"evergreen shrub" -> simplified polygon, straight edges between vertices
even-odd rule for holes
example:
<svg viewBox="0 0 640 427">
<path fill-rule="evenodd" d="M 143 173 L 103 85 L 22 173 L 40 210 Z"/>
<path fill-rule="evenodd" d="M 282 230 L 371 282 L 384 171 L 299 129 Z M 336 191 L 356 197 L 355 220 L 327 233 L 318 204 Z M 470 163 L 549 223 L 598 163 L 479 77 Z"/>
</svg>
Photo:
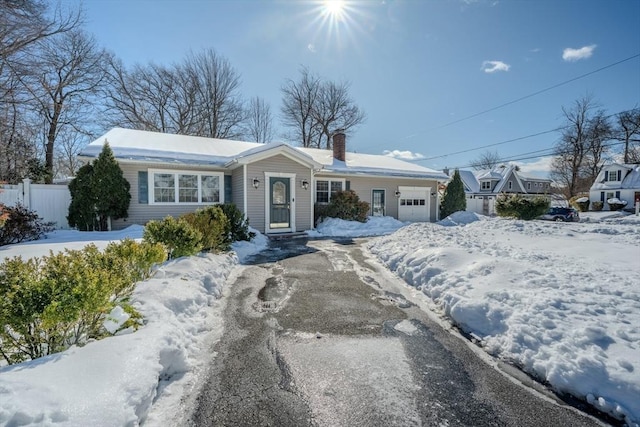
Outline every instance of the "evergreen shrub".
<svg viewBox="0 0 640 427">
<path fill-rule="evenodd" d="M 499 216 L 504 217 L 513 217 L 518 219 L 529 220 L 535 219 L 548 211 L 550 205 L 550 201 L 547 197 L 538 196 L 530 198 L 517 194 L 503 194 L 497 198 L 495 208 Z"/>
<path fill-rule="evenodd" d="M 137 327 L 141 316 L 128 302 L 134 287 L 131 281 L 149 277 L 153 263 L 165 260 L 164 249 L 158 245 L 141 244 L 128 240 L 121 243 L 112 243 L 105 252 L 100 252 L 93 243 L 80 250 L 68 250 L 40 258 L 24 260 L 20 257 L 5 260 L 0 266 L 0 318 L 0 355 L 8 364 L 12 364 L 62 351 L 72 345 L 82 345 L 91 339 L 97 339 L 110 335 L 103 325 L 107 316 L 117 304 L 132 316 L 120 328 Z"/>
<path fill-rule="evenodd" d="M 326 218 L 337 218 L 352 221 L 358 221 L 363 223 L 367 221 L 370 207 L 369 203 L 360 200 L 354 190 L 347 190 L 345 191 L 339 191 L 332 195 L 330 202 L 326 205 L 320 204 L 315 204 L 315 213 L 316 223 Z"/>
<path fill-rule="evenodd" d="M 602 211 L 604 204 L 602 201 L 595 201 L 591 204 L 593 212 L 594 211 Z"/>
<path fill-rule="evenodd" d="M 452 214 L 459 211 L 466 211 L 466 195 L 464 189 L 464 185 L 458 170 L 455 170 L 454 175 L 451 181 L 447 186 L 444 192 L 440 206 L 440 218 L 443 219 Z"/>
<path fill-rule="evenodd" d="M 225 251 L 229 250 L 231 236 L 229 231 L 230 227 L 229 221 L 222 209 L 218 206 L 211 206 L 183 215 L 179 219 L 186 221 L 192 228 L 200 233 L 201 237 L 199 244 L 200 250 L 216 252 Z"/>
<path fill-rule="evenodd" d="M 228 220 L 228 233 L 230 242 L 241 241 L 250 241 L 255 237 L 255 233 L 249 231 L 249 221 L 234 203 L 226 203 L 225 204 L 219 205 Z"/>
<path fill-rule="evenodd" d="M 201 250 L 202 233 L 193 227 L 184 218 L 176 219 L 170 216 L 166 216 L 162 221 L 152 220 L 146 224 L 143 236 L 144 241 L 151 243 L 160 243 L 164 245 L 170 259 L 186 256 L 194 255 Z"/>
</svg>

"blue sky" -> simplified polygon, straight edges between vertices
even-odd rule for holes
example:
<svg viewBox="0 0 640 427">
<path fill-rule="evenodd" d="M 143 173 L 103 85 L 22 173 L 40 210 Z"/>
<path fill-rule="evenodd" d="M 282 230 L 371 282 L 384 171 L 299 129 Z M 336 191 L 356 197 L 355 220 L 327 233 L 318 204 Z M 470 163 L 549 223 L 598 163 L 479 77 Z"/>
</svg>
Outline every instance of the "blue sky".
<svg viewBox="0 0 640 427">
<path fill-rule="evenodd" d="M 301 65 L 330 80 L 350 82 L 352 99 L 367 113 L 367 120 L 347 140 L 348 150 L 376 154 L 396 150 L 424 156 L 418 164 L 435 169 L 466 166 L 487 149 L 451 154 L 555 129 L 563 124 L 562 107 L 570 107 L 576 100 L 589 94 L 610 114 L 640 106 L 640 6 L 640 0 L 513 0 L 345 1 L 340 18 L 327 14 L 326 2 L 301 0 L 272 1 L 136 0 L 84 0 L 87 22 L 86 29 L 127 64 L 154 62 L 168 64 L 181 61 L 188 52 L 211 47 L 228 59 L 242 77 L 241 91 L 245 97 L 260 96 L 270 104 L 279 128 L 280 88 L 287 78 L 297 79 Z M 559 137 L 557 132 L 490 147 L 504 158 L 529 157 L 526 153 L 551 148 Z M 540 94 L 472 118 L 453 123 L 634 56 L 634 58 Z M 522 170 L 534 174 L 544 174 L 546 159 L 532 158 Z"/>
</svg>

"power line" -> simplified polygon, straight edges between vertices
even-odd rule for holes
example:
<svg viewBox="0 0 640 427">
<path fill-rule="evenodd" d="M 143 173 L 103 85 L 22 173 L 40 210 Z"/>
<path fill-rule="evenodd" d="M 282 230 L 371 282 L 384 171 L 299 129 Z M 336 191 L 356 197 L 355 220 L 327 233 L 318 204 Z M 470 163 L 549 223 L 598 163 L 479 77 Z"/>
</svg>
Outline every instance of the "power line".
<svg viewBox="0 0 640 427">
<path fill-rule="evenodd" d="M 552 155 L 571 154 L 571 150 L 557 151 L 556 152 L 555 148 L 546 149 L 540 150 L 524 153 L 510 157 L 499 159 L 498 163 L 510 162 L 523 160 L 527 160 L 544 156 L 543 152 L 549 152 L 545 155 Z M 617 142 L 607 143 L 603 144 L 603 148 L 608 148 L 624 144 L 624 142 L 616 141 Z M 458 166 L 452 169 L 462 169 L 472 167 L 475 165 L 466 165 L 464 166 Z"/>
<path fill-rule="evenodd" d="M 435 156 L 412 160 L 413 162 L 418 162 L 442 158 L 459 154 L 462 154 L 482 149 L 496 146 L 531 138 L 538 136 L 563 130 L 571 127 L 571 125 L 565 125 L 552 129 L 535 133 L 499 142 L 476 147 L 451 153 Z M 635 108 L 625 110 L 615 113 L 610 114 L 603 117 L 606 119 L 634 110 Z M 550 150 L 549 148 L 544 150 Z"/>
<path fill-rule="evenodd" d="M 404 138 L 414 137 L 413 136 L 433 130 L 441 129 L 479 116 L 499 109 L 516 103 L 549 91 L 589 76 L 631 60 L 640 57 L 640 53 L 631 56 L 584 74 L 564 81 L 513 100 L 485 110 L 479 112 L 444 124 L 430 129 L 426 131 L 415 133 Z"/>
</svg>

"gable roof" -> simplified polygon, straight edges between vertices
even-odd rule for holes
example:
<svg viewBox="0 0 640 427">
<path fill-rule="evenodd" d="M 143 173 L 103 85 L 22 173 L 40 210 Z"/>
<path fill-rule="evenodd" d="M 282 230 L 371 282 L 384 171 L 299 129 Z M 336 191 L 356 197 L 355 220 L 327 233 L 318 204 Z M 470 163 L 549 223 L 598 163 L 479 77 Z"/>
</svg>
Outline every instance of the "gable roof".
<svg viewBox="0 0 640 427">
<path fill-rule="evenodd" d="M 332 151 L 311 148 L 293 147 L 285 143 L 274 143 L 264 144 L 249 142 L 171 134 L 119 128 L 114 128 L 85 147 L 80 153 L 80 157 L 94 158 L 98 156 L 105 142 L 108 142 L 115 156 L 119 161 L 187 165 L 215 166 L 223 168 L 233 168 L 235 164 L 244 164 L 277 154 L 284 154 L 325 173 L 351 175 L 374 175 L 408 177 L 442 180 L 449 179 L 446 174 L 412 163 L 386 156 L 346 152 L 344 162 L 334 159 Z"/>
<path fill-rule="evenodd" d="M 517 171 L 514 165 L 505 166 L 504 164 L 490 169 L 475 171 L 458 170 L 468 193 L 480 193 L 480 182 L 489 180 L 498 182 L 490 193 L 498 193 L 504 190 L 504 188 L 512 175 L 516 185 L 520 187 L 520 191 L 525 192 L 525 187 L 522 181 L 552 182 L 551 179 L 526 176 Z"/>
<path fill-rule="evenodd" d="M 591 190 L 629 189 L 640 189 L 640 164 L 613 163 L 604 166 L 591 187 Z M 618 169 L 623 170 L 623 174 L 622 181 L 605 181 L 605 173 L 612 170 L 616 170 Z"/>
</svg>

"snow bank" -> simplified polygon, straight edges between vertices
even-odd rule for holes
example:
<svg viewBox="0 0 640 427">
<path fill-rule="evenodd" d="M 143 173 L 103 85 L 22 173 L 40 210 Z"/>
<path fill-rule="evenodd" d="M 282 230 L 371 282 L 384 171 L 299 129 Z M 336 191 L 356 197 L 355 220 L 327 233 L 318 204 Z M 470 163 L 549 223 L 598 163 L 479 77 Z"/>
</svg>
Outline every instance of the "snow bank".
<svg viewBox="0 0 640 427">
<path fill-rule="evenodd" d="M 637 285 L 640 271 L 640 223 L 624 221 L 625 216 L 618 219 L 588 223 L 555 223 L 490 219 L 468 223 L 463 227 L 445 227 L 435 224 L 412 224 L 391 235 L 374 239 L 368 244 L 369 250 L 410 285 L 419 289 L 438 306 L 443 315 L 465 331 L 480 337 L 482 346 L 491 354 L 510 362 L 551 385 L 557 391 L 570 393 L 587 401 L 599 409 L 632 424 L 640 422 L 640 290 Z M 453 218 L 442 222 L 456 222 Z"/>
<path fill-rule="evenodd" d="M 460 211 L 453 214 L 438 222 L 439 225 L 446 226 L 466 225 L 476 221 L 485 220 L 487 217 L 478 214 L 474 212 Z"/>
<path fill-rule="evenodd" d="M 315 230 L 309 230 L 305 232 L 310 236 L 318 238 L 323 237 L 355 237 L 376 236 L 389 234 L 394 232 L 407 224 L 390 217 L 376 217 L 370 216 L 365 224 L 357 221 L 350 221 L 334 218 L 328 218 L 324 220 L 317 226 Z"/>
</svg>

